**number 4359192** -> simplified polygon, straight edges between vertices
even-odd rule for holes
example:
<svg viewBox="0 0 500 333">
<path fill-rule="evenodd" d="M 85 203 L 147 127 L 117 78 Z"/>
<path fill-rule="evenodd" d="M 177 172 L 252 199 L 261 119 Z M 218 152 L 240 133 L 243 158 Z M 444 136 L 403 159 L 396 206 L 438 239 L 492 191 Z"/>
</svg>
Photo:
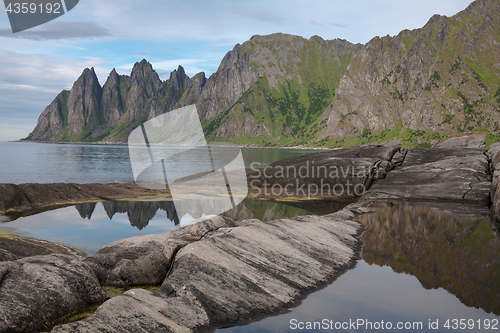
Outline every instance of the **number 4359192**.
<svg viewBox="0 0 500 333">
<path fill-rule="evenodd" d="M 470 319 L 469 320 L 463 319 L 448 319 L 444 325 L 444 328 L 456 330 L 459 329 L 466 329 L 473 330 L 471 329 L 499 330 L 499 323 L 498 319 L 491 319 L 493 320 L 487 319 L 482 320 L 480 319 L 476 320 Z"/>
<path fill-rule="evenodd" d="M 10 13 L 18 14 L 20 13 L 25 14 L 30 13 L 32 14 L 37 13 L 48 13 L 61 14 L 61 3 L 56 3 L 52 4 L 52 3 L 39 4 L 33 3 L 9 3 L 6 9 L 7 13 L 12 14 Z"/>
</svg>

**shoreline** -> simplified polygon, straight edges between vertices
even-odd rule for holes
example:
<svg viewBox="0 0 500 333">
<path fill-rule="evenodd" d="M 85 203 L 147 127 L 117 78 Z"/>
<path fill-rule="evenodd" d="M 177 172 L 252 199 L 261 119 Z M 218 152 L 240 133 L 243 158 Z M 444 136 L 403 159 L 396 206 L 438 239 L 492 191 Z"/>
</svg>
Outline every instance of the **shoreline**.
<svg viewBox="0 0 500 333">
<path fill-rule="evenodd" d="M 333 281 L 341 274 L 354 265 L 362 249 L 360 236 L 365 229 L 358 216 L 374 212 L 370 207 L 375 204 L 422 203 L 435 204 L 438 210 L 462 214 L 474 205 L 484 205 L 492 214 L 492 225 L 500 220 L 500 197 L 498 173 L 494 174 L 494 170 L 500 170 L 500 143 L 488 149 L 475 147 L 416 148 L 408 150 L 398 147 L 375 145 L 354 147 L 289 158 L 271 164 L 269 175 L 284 165 L 303 167 L 312 159 L 317 165 L 354 166 L 356 162 L 377 169 L 376 177 L 357 179 L 354 174 L 347 174 L 337 181 L 349 183 L 356 179 L 366 190 L 357 201 L 332 214 L 275 220 L 265 223 L 255 219 L 238 221 L 219 216 L 213 216 L 165 233 L 128 238 L 104 246 L 94 255 L 85 260 L 103 286 L 116 286 L 162 284 L 161 288 L 153 292 L 137 289 L 107 301 L 88 319 L 56 327 L 53 332 L 67 332 L 98 328 L 110 332 L 114 329 L 133 331 L 140 325 L 151 328 L 162 325 L 170 329 L 179 328 L 209 332 L 218 327 L 245 324 L 278 312 L 297 304 L 310 293 Z M 18 186 L 0 183 L 0 210 L 7 188 L 13 193 L 21 195 L 16 201 L 22 208 L 23 194 L 31 207 L 38 199 L 40 206 L 56 199 L 100 200 L 128 195 L 138 189 L 133 185 L 111 184 L 23 184 Z M 261 178 L 274 185 L 287 186 L 293 178 Z M 152 315 L 163 309 L 177 308 L 180 304 L 185 311 L 164 313 L 160 316 Z M 168 194 L 143 190 L 150 196 Z M 204 311 L 212 304 L 221 306 L 209 312 Z M 304 184 L 314 184 L 315 180 L 307 178 Z M 310 267 L 299 266 L 299 262 L 309 262 Z M 141 323 L 131 320 L 141 315 Z M 129 311 L 125 304 L 131 304 L 133 311 Z M 324 245 L 339 241 L 335 246 Z"/>
<path fill-rule="evenodd" d="M 5 142 L 14 143 L 36 143 L 49 144 L 72 145 L 86 145 L 119 146 L 128 146 L 128 143 L 98 142 L 62 142 L 40 141 L 21 140 L 7 141 Z M 308 147 L 304 146 L 282 147 L 271 147 L 248 145 L 234 145 L 237 147 L 247 149 L 273 149 L 296 150 L 317 150 L 321 151 L 342 149 L 341 147 L 337 148 L 321 147 Z"/>
</svg>

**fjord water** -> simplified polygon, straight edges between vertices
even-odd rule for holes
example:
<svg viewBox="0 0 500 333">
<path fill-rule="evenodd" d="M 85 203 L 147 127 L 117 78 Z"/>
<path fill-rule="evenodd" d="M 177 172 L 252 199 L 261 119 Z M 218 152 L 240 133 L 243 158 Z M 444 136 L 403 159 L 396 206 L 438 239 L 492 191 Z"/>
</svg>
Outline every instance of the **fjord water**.
<svg viewBox="0 0 500 333">
<path fill-rule="evenodd" d="M 387 331 L 404 332 L 491 332 L 500 331 L 500 239 L 491 229 L 487 209 L 477 209 L 459 204 L 452 207 L 404 204 L 374 206 L 375 213 L 360 216 L 366 230 L 361 239 L 364 244 L 361 256 L 354 269 L 348 270 L 333 283 L 310 295 L 297 306 L 280 315 L 269 317 L 245 326 L 220 329 L 220 333 L 287 332 L 295 331 L 304 332 L 380 332 Z M 411 328 L 397 329 L 398 322 Z M 383 321 L 386 329 L 375 329 Z M 358 326 L 350 325 L 359 321 L 365 324 Z M 387 329 L 387 322 L 392 324 L 392 329 Z M 313 329 L 305 329 L 309 322 Z M 430 322 L 439 324 L 429 328 Z M 314 328 L 314 322 L 321 323 Z"/>
<path fill-rule="evenodd" d="M 361 216 L 366 229 L 362 237 L 363 251 L 354 268 L 347 271 L 333 283 L 310 295 L 297 306 L 280 315 L 266 318 L 248 325 L 223 329 L 229 332 L 279 332 L 302 331 L 291 327 L 291 320 L 306 323 L 327 319 L 338 323 L 361 319 L 371 322 L 421 322 L 423 328 L 398 331 L 448 332 L 500 331 L 500 242 L 490 225 L 487 206 L 474 210 L 466 206 L 455 208 L 398 204 L 374 207 L 375 213 Z M 116 240 L 139 235 L 168 231 L 189 221 L 177 221 L 171 214 L 171 202 L 147 202 L 131 201 L 92 203 L 70 206 L 30 216 L 0 216 L 0 232 L 14 233 L 66 244 L 92 254 L 102 246 Z M 99 183 L 130 183 L 134 182 L 127 146 L 66 145 L 23 143 L 0 143 L 0 183 L 50 183 L 54 182 Z M 225 214 L 235 219 L 257 218 L 265 221 L 308 214 L 326 214 L 342 208 L 344 204 L 322 202 L 318 204 L 283 202 L 272 202 L 247 198 L 244 202 Z M 284 158 L 302 155 L 313 151 L 282 149 L 243 149 L 246 167 L 255 162 L 265 165 Z M 373 332 L 382 330 L 349 327 L 331 331 L 348 332 Z M 453 329 L 453 319 L 464 319 L 467 324 L 464 329 Z M 427 328 L 430 321 L 440 323 L 437 330 Z M 491 329 L 484 329 L 488 320 Z M 451 328 L 444 327 L 448 319 Z"/>
<path fill-rule="evenodd" d="M 0 183 L 12 183 L 16 184 L 29 183 L 133 183 L 134 179 L 127 146 L 113 145 L 85 145 L 6 142 L 0 142 Z M 242 152 L 246 168 L 256 161 L 257 165 L 266 165 L 281 159 L 316 152 L 312 150 L 282 149 L 261 149 L 243 148 Z M 194 173 L 199 172 L 199 166 L 195 164 L 191 166 Z M 169 170 L 175 179 L 176 170 Z M 186 170 L 182 170 L 182 174 L 186 174 Z"/>
<path fill-rule="evenodd" d="M 176 216 L 172 201 L 108 201 L 74 205 L 33 215 L 20 216 L 15 214 L 3 216 L 3 224 L 0 218 L 0 233 L 3 232 L 36 238 L 58 243 L 63 243 L 92 255 L 101 247 L 115 241 L 131 237 L 169 231 L 192 221 L 191 217 L 185 216 L 179 221 Z M 234 209 L 223 214 L 235 220 L 256 218 L 265 222 L 280 218 L 286 218 L 303 215 L 309 215 L 315 213 L 305 209 L 276 202 L 247 198 Z M 342 208 L 348 203 L 339 205 L 328 205 L 326 212 L 332 212 Z"/>
</svg>

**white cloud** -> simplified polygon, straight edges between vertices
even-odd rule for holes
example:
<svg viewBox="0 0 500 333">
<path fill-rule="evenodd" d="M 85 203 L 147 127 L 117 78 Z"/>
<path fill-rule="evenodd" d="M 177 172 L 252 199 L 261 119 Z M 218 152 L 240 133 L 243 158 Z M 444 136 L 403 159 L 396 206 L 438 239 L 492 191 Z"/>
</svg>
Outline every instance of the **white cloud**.
<svg viewBox="0 0 500 333">
<path fill-rule="evenodd" d="M 80 76 L 83 69 L 97 63 L 96 59 L 88 60 L 81 60 L 61 59 L 44 55 L 26 55 L 13 52 L 0 50 L 0 141 L 16 140 L 28 134 L 36 124 L 37 118 L 47 105 L 64 89 L 71 89 L 74 82 Z M 108 67 L 96 66 L 97 76 L 106 78 L 109 72 Z"/>
<path fill-rule="evenodd" d="M 232 44 L 243 41 L 255 34 L 267 34 L 277 32 L 296 34 L 306 37 L 317 35 L 327 39 L 342 38 L 354 42 L 366 42 L 376 35 L 395 34 L 406 28 L 419 28 L 434 14 L 452 15 L 466 8 L 471 0 L 378 0 L 317 0 L 313 1 L 291 0 L 285 2 L 281 0 L 257 0 L 250 3 L 231 0 L 214 0 L 210 1 L 194 0 L 187 1 L 159 0 L 140 2 L 133 0 L 109 0 L 105 2 L 98 0 L 82 1 L 70 12 L 57 20 L 19 35 L 28 38 L 71 38 L 78 37 L 107 38 L 111 35 L 115 38 L 127 40 L 188 39 L 214 41 L 223 39 Z M 9 28 L 7 16 L 0 16 L 0 32 Z M 350 26 L 350 31 L 342 30 L 343 26 Z"/>
</svg>

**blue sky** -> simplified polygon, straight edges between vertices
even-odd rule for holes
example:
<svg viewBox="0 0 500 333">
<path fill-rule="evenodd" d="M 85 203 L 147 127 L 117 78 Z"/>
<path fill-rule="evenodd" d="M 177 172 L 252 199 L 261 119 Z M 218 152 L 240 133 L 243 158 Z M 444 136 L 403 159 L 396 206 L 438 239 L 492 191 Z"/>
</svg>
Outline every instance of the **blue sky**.
<svg viewBox="0 0 500 333">
<path fill-rule="evenodd" d="M 5 11 L 0 11 L 0 141 L 16 140 L 28 135 L 36 124 L 39 115 L 61 90 L 70 88 L 86 66 L 95 68 L 102 85 L 113 67 L 120 73 L 129 75 L 134 63 L 144 58 L 151 62 L 163 80 L 167 80 L 171 71 L 182 65 L 190 76 L 203 70 L 208 76 L 215 71 L 224 55 L 238 43 L 243 43 L 256 33 L 261 35 L 279 32 L 293 34 L 308 38 L 316 34 L 325 39 L 342 38 L 354 43 L 365 43 L 375 36 L 396 35 L 402 30 L 422 27 L 434 13 L 450 16 L 466 8 L 471 0 L 299 0 L 266 0 L 250 1 L 228 0 L 152 0 L 148 1 L 126 0 L 81 0 L 77 6 L 62 17 L 33 29 L 13 34 Z"/>
</svg>

